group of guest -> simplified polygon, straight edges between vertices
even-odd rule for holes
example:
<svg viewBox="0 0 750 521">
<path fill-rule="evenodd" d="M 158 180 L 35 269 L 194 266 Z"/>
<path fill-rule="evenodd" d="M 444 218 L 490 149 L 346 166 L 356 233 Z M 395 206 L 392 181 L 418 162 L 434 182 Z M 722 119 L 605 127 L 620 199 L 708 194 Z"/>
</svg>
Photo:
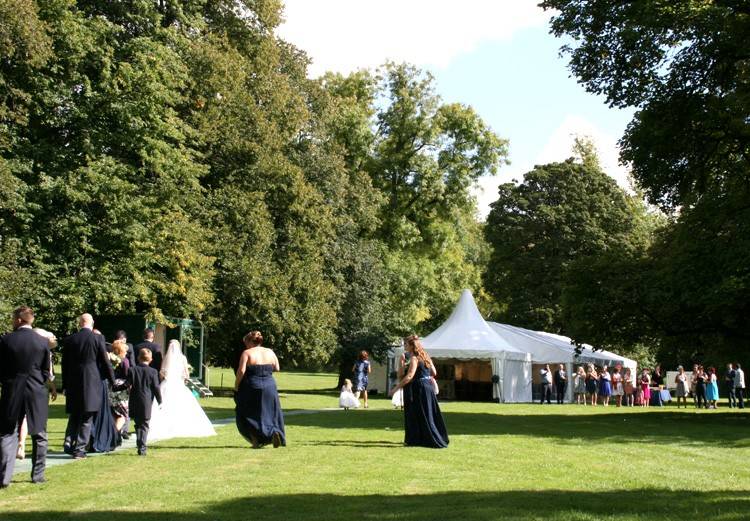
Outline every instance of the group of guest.
<svg viewBox="0 0 750 521">
<path fill-rule="evenodd" d="M 104 337 L 94 329 L 93 317 L 87 312 L 79 317 L 79 330 L 62 340 L 61 366 L 66 398 L 66 412 L 69 416 L 65 434 L 64 451 L 76 459 L 85 458 L 87 452 L 113 450 L 122 438 L 128 437 L 128 427 L 131 405 L 127 390 L 134 388 L 129 378 L 135 366 L 134 351 L 148 355 L 155 352 L 154 360 L 161 360 L 161 347 L 153 343 L 153 330 L 147 329 L 142 343 L 135 347 L 128 343 L 123 331 L 118 332 L 111 345 L 106 344 Z M 47 422 L 50 398 L 53 402 L 57 395 L 51 352 L 57 345 L 57 340 L 52 333 L 32 327 L 35 317 L 33 310 L 26 305 L 14 310 L 12 317 L 13 331 L 0 337 L 0 384 L 2 391 L 0 402 L 0 489 L 10 485 L 15 459 L 25 459 L 25 438 L 30 435 L 32 440 L 32 482 L 41 483 L 45 481 L 47 445 Z"/>
<path fill-rule="evenodd" d="M 137 364 L 135 353 L 139 353 L 149 351 L 143 362 L 159 372 L 163 358 L 161 346 L 154 342 L 154 331 L 150 327 L 144 330 L 143 341 L 135 346 L 128 342 L 126 332 L 122 330 L 116 332 L 112 344 L 108 343 L 100 331 L 94 328 L 93 316 L 86 313 L 79 318 L 79 331 L 67 337 L 63 343 L 61 363 L 66 390 L 66 409 L 69 415 L 63 448 L 64 452 L 76 458 L 84 458 L 87 452 L 108 452 L 113 450 L 129 437 L 130 422 L 129 391 L 131 384 L 131 373 Z"/>
<path fill-rule="evenodd" d="M 687 407 L 687 396 L 692 395 L 695 408 L 718 409 L 719 393 L 717 370 L 713 367 L 705 368 L 699 364 L 694 364 L 692 373 L 688 375 L 682 366 L 678 367 L 678 373 L 675 379 L 678 408 L 682 399 L 682 406 Z M 730 408 L 737 408 L 744 409 L 745 375 L 740 363 L 729 363 L 724 378 L 724 382 Z"/>
<path fill-rule="evenodd" d="M 613 396 L 617 407 L 623 406 L 623 397 L 626 405 L 633 405 L 635 389 L 630 369 L 626 368 L 623 374 L 619 366 L 615 367 L 611 373 L 607 365 L 602 366 L 601 370 L 597 370 L 596 366 L 590 363 L 585 367 L 579 366 L 573 378 L 573 392 L 577 404 L 596 406 L 601 398 L 602 405 L 608 406 Z"/>
<path fill-rule="evenodd" d="M 659 364 L 652 370 L 644 367 L 639 374 L 634 375 L 630 368 L 622 369 L 618 366 L 611 370 L 606 364 L 599 369 L 594 364 L 590 363 L 585 366 L 579 366 L 572 378 L 574 399 L 577 404 L 596 406 L 600 403 L 607 407 L 613 399 L 617 407 L 637 405 L 648 408 L 652 400 L 652 393 L 660 393 L 666 383 Z M 696 363 L 691 374 L 686 373 L 683 367 L 679 366 L 674 382 L 677 406 L 687 407 L 687 397 L 692 395 L 695 408 L 714 409 L 718 407 L 719 389 L 717 372 L 714 367 L 705 368 Z M 547 364 L 540 371 L 542 382 L 542 396 L 541 403 L 548 402 L 554 389 L 558 403 L 563 403 L 568 380 L 564 365 L 560 364 L 558 369 L 553 373 Z M 724 380 L 730 407 L 744 408 L 744 398 L 745 382 L 744 373 L 739 363 L 728 364 Z"/>
</svg>

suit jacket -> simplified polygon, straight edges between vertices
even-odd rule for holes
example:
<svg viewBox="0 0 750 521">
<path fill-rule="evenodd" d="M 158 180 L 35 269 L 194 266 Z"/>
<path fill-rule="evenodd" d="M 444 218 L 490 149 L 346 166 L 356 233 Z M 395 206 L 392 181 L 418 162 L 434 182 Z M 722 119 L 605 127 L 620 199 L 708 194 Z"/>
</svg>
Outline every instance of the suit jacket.
<svg viewBox="0 0 750 521">
<path fill-rule="evenodd" d="M 154 397 L 160 405 L 162 401 L 159 383 L 159 375 L 157 370 L 147 365 L 140 364 L 131 368 L 128 374 L 128 379 L 130 387 L 129 404 L 129 416 L 136 420 L 149 420 L 151 416 L 152 405 Z"/>
<path fill-rule="evenodd" d="M 150 366 L 160 372 L 163 358 L 162 350 L 160 345 L 156 343 L 147 341 L 144 341 L 135 346 L 135 358 L 137 359 L 141 348 L 147 348 L 151 350 L 153 358 Z"/>
<path fill-rule="evenodd" d="M 135 354 L 134 345 L 128 342 L 129 343 L 126 343 L 127 349 L 126 358 L 128 359 L 130 367 L 134 367 L 137 363 L 137 357 Z"/>
<path fill-rule="evenodd" d="M 562 375 L 560 370 L 559 369 L 554 372 L 554 374 L 553 378 L 555 385 L 562 385 L 567 383 L 567 374 L 565 374 L 565 378 L 564 379 Z"/>
<path fill-rule="evenodd" d="M 95 335 L 90 329 L 84 328 L 79 331 L 67 337 L 63 342 L 61 365 L 66 397 L 66 410 L 68 414 L 99 411 L 102 405 L 102 380 L 107 379 L 110 384 L 114 384 L 114 373 L 106 349 L 104 339 L 101 335 Z"/>
<path fill-rule="evenodd" d="M 34 332 L 32 329 L 23 327 L 0 338 L 0 383 L 2 387 L 2 394 L 0 398 L 0 433 L 12 433 L 25 414 L 27 418 L 29 433 L 33 435 L 46 430 L 48 414 L 48 393 L 47 384 L 50 374 L 50 352 L 47 339 Z"/>
</svg>

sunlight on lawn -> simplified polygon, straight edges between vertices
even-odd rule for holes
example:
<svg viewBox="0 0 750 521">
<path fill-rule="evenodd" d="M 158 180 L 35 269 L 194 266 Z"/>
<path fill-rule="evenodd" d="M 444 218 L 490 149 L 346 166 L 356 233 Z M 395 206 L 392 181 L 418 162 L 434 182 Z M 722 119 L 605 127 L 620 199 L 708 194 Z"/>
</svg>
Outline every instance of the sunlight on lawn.
<svg viewBox="0 0 750 521">
<path fill-rule="evenodd" d="M 374 399 L 370 410 L 332 411 L 286 416 L 288 448 L 252 450 L 231 424 L 218 428 L 216 438 L 178 439 L 152 445 L 148 458 L 138 458 L 133 449 L 49 469 L 47 485 L 31 486 L 26 475 L 17 475 L 11 488 L 0 493 L 2 521 L 68 519 L 112 521 L 189 519 L 340 520 L 362 519 L 413 520 L 460 519 L 465 521 L 499 519 L 523 520 L 687 520 L 697 513 L 702 520 L 745 521 L 750 511 L 750 443 L 748 415 L 722 410 L 628 409 L 451 402 L 442 404 L 452 443 L 446 451 L 403 447 L 402 413 L 384 399 Z M 317 394 L 336 380 L 332 375 L 286 374 L 279 379 L 281 389 L 299 391 L 303 382 L 311 386 L 312 393 L 288 393 L 281 399 L 285 409 L 336 407 L 336 394 Z M 212 418 L 228 418 L 233 414 L 231 397 L 200 400 Z M 61 405 L 54 405 L 50 427 L 52 451 L 59 451 L 64 423 Z"/>
</svg>

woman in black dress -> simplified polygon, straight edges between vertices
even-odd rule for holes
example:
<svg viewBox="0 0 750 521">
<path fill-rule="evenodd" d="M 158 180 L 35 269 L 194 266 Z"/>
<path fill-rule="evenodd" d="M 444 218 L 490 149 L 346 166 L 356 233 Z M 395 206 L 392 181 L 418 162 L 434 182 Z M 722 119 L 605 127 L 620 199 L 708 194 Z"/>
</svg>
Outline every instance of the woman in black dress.
<svg viewBox="0 0 750 521">
<path fill-rule="evenodd" d="M 236 422 L 239 431 L 251 444 L 253 448 L 258 448 L 271 442 L 275 448 L 286 444 L 283 414 L 273 373 L 280 370 L 278 360 L 273 351 L 261 346 L 263 339 L 260 331 L 252 331 L 243 338 L 245 349 L 241 355 L 235 384 Z"/>
<path fill-rule="evenodd" d="M 391 391 L 391 395 L 399 389 L 403 389 L 405 429 L 405 444 L 409 446 L 420 446 L 434 448 L 444 448 L 448 446 L 449 440 L 447 432 L 437 399 L 434 386 L 434 379 L 437 375 L 434 364 L 429 356 L 425 351 L 417 335 L 410 335 L 405 342 L 405 349 L 410 355 L 406 373 L 399 383 Z"/>
</svg>

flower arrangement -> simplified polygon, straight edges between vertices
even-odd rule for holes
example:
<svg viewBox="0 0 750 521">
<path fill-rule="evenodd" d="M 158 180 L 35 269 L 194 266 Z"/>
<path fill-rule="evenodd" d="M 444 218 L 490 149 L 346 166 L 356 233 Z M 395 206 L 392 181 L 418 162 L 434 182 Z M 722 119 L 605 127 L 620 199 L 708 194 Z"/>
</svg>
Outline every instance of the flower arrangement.
<svg viewBox="0 0 750 521">
<path fill-rule="evenodd" d="M 111 362 L 113 369 L 117 369 L 117 367 L 121 364 L 122 360 L 119 356 L 113 353 L 108 353 L 108 357 L 110 362 Z"/>
</svg>

